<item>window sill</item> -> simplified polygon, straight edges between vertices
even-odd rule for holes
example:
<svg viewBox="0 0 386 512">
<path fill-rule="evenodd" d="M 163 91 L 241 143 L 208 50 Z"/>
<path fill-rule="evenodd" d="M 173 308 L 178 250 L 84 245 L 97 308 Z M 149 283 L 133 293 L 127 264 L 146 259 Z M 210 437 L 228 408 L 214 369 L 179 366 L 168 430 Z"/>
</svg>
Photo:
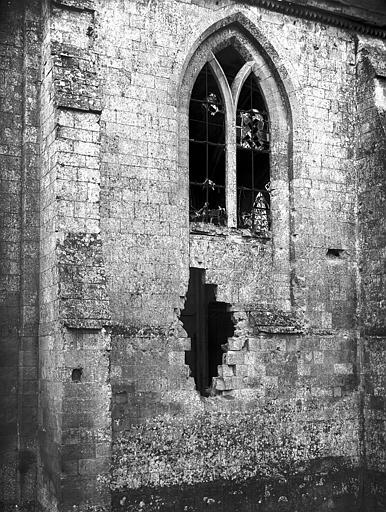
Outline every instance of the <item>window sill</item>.
<svg viewBox="0 0 386 512">
<path fill-rule="evenodd" d="M 224 238 L 231 235 L 236 235 L 241 237 L 245 239 L 251 239 L 260 240 L 265 242 L 272 239 L 272 232 L 270 231 L 263 233 L 258 234 L 254 233 L 247 229 L 237 228 L 225 226 L 220 226 L 208 223 L 196 222 L 190 222 L 190 234 L 195 235 L 216 236 Z"/>
</svg>

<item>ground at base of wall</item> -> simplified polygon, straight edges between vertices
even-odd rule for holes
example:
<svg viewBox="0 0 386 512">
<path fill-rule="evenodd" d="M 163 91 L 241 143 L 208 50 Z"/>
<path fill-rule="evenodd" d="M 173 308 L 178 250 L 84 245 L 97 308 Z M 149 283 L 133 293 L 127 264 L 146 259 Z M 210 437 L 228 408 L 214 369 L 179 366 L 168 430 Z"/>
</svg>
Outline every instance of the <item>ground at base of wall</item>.
<svg viewBox="0 0 386 512">
<path fill-rule="evenodd" d="M 363 499 L 360 495 L 361 477 L 359 470 L 347 470 L 327 474 L 324 470 L 295 476 L 285 482 L 251 480 L 242 484 L 229 482 L 215 482 L 182 487 L 175 486 L 166 488 L 129 490 L 114 493 L 112 497 L 112 512 L 311 512 L 386 512 L 386 474 L 381 472 L 369 471 L 362 482 L 364 487 Z M 0 503 L 0 512 L 41 512 L 40 507 L 31 502 L 20 505 Z M 81 508 L 74 508 L 76 512 Z M 82 509 L 88 512 L 87 507 Z"/>
<path fill-rule="evenodd" d="M 285 481 L 267 481 L 252 479 L 247 482 L 240 483 L 232 482 L 215 482 L 182 487 L 170 487 L 166 488 L 129 490 L 113 494 L 113 512 L 154 512 L 158 511 L 173 512 L 309 512 L 362 512 L 360 494 L 360 476 L 357 470 L 346 470 L 346 471 L 332 472 L 321 471 L 296 475 Z"/>
<path fill-rule="evenodd" d="M 364 478 L 365 500 L 365 512 L 382 512 L 386 511 L 386 473 L 379 471 L 368 471 Z"/>
<path fill-rule="evenodd" d="M 19 505 L 15 504 L 8 504 L 0 502 L 0 512 L 40 512 L 39 508 L 37 506 L 34 502 L 30 502 Z"/>
</svg>

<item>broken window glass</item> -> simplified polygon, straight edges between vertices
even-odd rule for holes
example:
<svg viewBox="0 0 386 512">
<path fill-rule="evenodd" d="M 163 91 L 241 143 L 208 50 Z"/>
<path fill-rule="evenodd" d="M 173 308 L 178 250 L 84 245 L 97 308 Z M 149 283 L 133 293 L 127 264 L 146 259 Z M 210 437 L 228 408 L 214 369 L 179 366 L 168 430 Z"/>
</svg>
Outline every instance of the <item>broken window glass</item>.
<svg viewBox="0 0 386 512">
<path fill-rule="evenodd" d="M 249 229 L 253 234 L 260 235 L 267 234 L 270 230 L 270 171 L 269 148 L 269 121 L 264 100 L 254 76 L 250 75 L 243 86 L 240 96 L 237 111 L 236 139 L 237 143 L 236 155 L 237 161 L 237 205 L 238 227 Z"/>
<path fill-rule="evenodd" d="M 247 111 L 239 111 L 240 124 L 238 127 L 238 144 L 245 148 L 260 150 L 268 149 L 269 139 L 267 115 L 256 109 L 251 109 Z"/>
<path fill-rule="evenodd" d="M 269 199 L 267 191 L 250 191 L 239 188 L 238 191 L 239 196 L 238 198 L 240 206 L 238 213 L 239 227 L 249 229 L 253 234 L 260 235 L 268 234 L 270 227 L 270 220 Z"/>
<path fill-rule="evenodd" d="M 227 225 L 225 177 L 225 115 L 223 99 L 215 78 L 207 63 L 199 74 L 192 91 L 189 115 L 189 126 L 190 220 L 194 222 L 204 222 L 219 225 Z M 237 176 L 237 227 L 248 229 L 255 234 L 266 235 L 270 230 L 270 152 L 269 119 L 265 102 L 256 77 L 251 73 L 244 83 L 239 96 L 236 113 L 236 154 Z M 244 61 L 236 49 L 229 46 L 217 52 L 216 57 L 223 70 L 230 85 L 242 66 Z"/>
<path fill-rule="evenodd" d="M 194 86 L 190 103 L 189 126 L 190 155 L 189 159 L 190 179 L 190 221 L 195 222 L 205 222 L 220 225 L 226 225 L 225 194 L 225 124 L 223 103 L 218 86 L 208 65 L 205 65 L 198 77 Z"/>
</svg>

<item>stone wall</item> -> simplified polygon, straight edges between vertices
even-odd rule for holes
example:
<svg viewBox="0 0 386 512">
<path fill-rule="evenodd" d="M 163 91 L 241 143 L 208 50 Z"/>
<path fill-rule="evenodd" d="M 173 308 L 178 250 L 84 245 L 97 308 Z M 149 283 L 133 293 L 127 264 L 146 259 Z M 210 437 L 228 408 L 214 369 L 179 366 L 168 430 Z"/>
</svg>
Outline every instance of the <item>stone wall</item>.
<svg viewBox="0 0 386 512">
<path fill-rule="evenodd" d="M 109 301 L 106 291 L 106 279 L 100 234 L 100 100 L 97 56 L 94 50 L 94 9 L 90 2 L 56 2 L 43 5 L 44 33 L 41 102 L 42 158 L 41 196 L 40 329 L 40 448 L 42 469 L 39 475 L 38 502 L 42 510 L 73 510 L 73 506 L 82 503 L 90 507 L 107 505 L 110 497 L 102 488 L 97 489 L 97 475 L 103 475 L 108 469 L 110 442 L 110 410 L 109 362 L 110 336 L 106 328 L 110 322 Z"/>
<path fill-rule="evenodd" d="M 385 350 L 386 345 L 385 330 L 385 275 L 384 259 L 380 256 L 385 251 L 385 157 L 386 83 L 385 46 L 362 37 L 359 42 L 358 63 L 358 121 L 359 140 L 357 156 L 358 174 L 359 256 L 359 282 L 360 298 L 359 305 L 361 344 L 361 356 L 363 360 L 363 372 L 365 452 L 366 465 L 368 469 L 366 487 L 368 494 L 368 505 L 371 510 L 382 510 L 386 503 L 386 494 L 384 479 L 386 458 L 385 449 Z"/>
<path fill-rule="evenodd" d="M 225 429 L 231 414 L 242 414 L 257 460 L 262 455 L 258 444 L 275 433 L 280 438 L 281 419 L 288 405 L 291 429 L 301 422 L 300 433 L 311 429 L 314 442 L 323 449 L 300 456 L 302 444 L 313 445 L 299 433 L 292 449 L 308 468 L 312 459 L 324 466 L 310 470 L 313 476 L 340 474 L 360 464 L 358 380 L 356 333 L 356 193 L 354 147 L 356 42 L 354 36 L 345 31 L 281 15 L 251 6 L 220 4 L 171 2 L 109 5 L 108 11 L 101 11 L 100 33 L 108 59 L 104 82 L 116 86 L 108 88 L 103 115 L 106 142 L 103 155 L 102 229 L 113 324 L 121 325 L 112 335 L 113 426 L 115 434 L 114 488 L 128 508 L 141 505 L 156 511 L 157 500 L 169 506 L 184 486 L 195 492 L 209 480 L 219 482 L 226 473 L 219 461 L 210 463 L 196 436 L 206 439 L 205 453 L 216 453 L 217 443 L 237 446 L 240 454 L 246 449 L 237 431 Z M 289 173 L 282 172 L 286 156 L 274 164 L 282 191 L 287 187 L 289 203 L 282 192 L 273 203 L 273 216 L 291 226 L 287 238 L 278 229 L 269 240 L 247 239 L 237 230 L 208 228 L 207 233 L 192 232 L 188 237 L 188 178 L 186 156 L 176 142 L 181 136 L 180 85 L 194 50 L 203 39 L 222 27 L 224 19 L 265 49 L 268 65 L 275 65 L 287 99 L 288 119 L 292 124 Z M 232 305 L 236 329 L 215 383 L 216 397 L 198 398 L 182 354 L 189 349 L 176 318 L 181 310 L 188 283 L 188 266 L 205 269 L 208 284 L 217 286 L 217 299 Z M 306 510 L 311 499 L 316 507 L 359 507 L 361 500 L 358 473 L 345 492 L 342 487 L 332 492 L 327 483 L 317 498 L 309 488 L 304 499 L 297 494 L 298 505 Z M 168 441 L 168 428 L 183 438 L 179 458 Z M 242 462 L 236 457 L 223 464 L 236 474 Z M 239 483 L 261 476 L 241 468 Z M 265 411 L 266 424 L 258 426 L 250 419 Z M 189 429 L 191 415 L 202 418 L 202 426 Z M 184 453 L 185 465 L 177 475 L 172 470 Z M 291 497 L 283 492 L 283 510 L 291 509 Z M 274 481 L 278 478 L 273 469 L 263 477 Z M 191 510 L 200 510 L 203 504 L 187 502 Z M 216 424 L 223 432 L 220 440 L 214 432 Z M 274 458 L 278 448 L 273 446 L 268 456 Z M 181 494 L 174 506 L 185 503 Z M 139 452 L 140 440 L 148 447 Z M 164 494 L 159 482 L 170 490 Z"/>
<path fill-rule="evenodd" d="M 7 2 L 6 17 L 0 23 L 1 64 L 0 101 L 2 136 L 0 160 L 4 165 L 0 233 L 2 266 L 1 289 L 2 437 L 1 503 L 33 502 L 38 455 L 37 508 L 48 511 L 103 510 L 116 510 L 235 510 L 236 504 L 246 510 L 360 510 L 382 510 L 384 463 L 384 313 L 381 253 L 384 200 L 384 94 L 384 44 L 370 37 L 359 38 L 348 30 L 264 8 L 260 2 L 157 0 L 46 0 L 42 2 Z M 259 63 L 259 76 L 272 118 L 272 232 L 266 237 L 254 237 L 239 228 L 189 225 L 187 103 L 202 57 L 210 47 L 228 41 L 242 43 Z M 226 303 L 234 325 L 208 396 L 199 396 L 186 359 L 192 345 L 182 322 L 191 268 L 205 270 L 205 281 L 221 304 Z M 39 328 L 39 418 L 37 413 L 37 339 Z"/>
<path fill-rule="evenodd" d="M 1 404 L 0 437 L 0 503 L 18 503 L 26 506 L 35 500 L 37 444 L 37 396 L 38 350 L 37 346 L 38 322 L 38 253 L 39 243 L 38 232 L 39 216 L 38 171 L 38 112 L 37 103 L 39 79 L 40 27 L 40 11 L 39 2 L 31 1 L 25 9 L 22 1 L 1 2 L 0 37 L 0 127 L 1 137 L 0 152 L 1 180 L 0 217 L 0 354 L 1 376 L 0 400 Z"/>
</svg>

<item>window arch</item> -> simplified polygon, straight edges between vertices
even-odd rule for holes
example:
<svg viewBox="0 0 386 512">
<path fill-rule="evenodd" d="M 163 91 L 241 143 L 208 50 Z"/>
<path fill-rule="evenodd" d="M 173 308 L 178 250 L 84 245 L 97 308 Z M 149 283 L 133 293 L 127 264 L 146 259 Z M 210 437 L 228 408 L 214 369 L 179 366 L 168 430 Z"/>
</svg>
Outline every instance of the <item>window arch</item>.
<svg viewBox="0 0 386 512">
<path fill-rule="evenodd" d="M 210 58 L 198 74 L 191 94 L 189 110 L 189 169 L 190 191 L 190 222 L 203 222 L 249 229 L 253 234 L 266 235 L 270 229 L 270 161 L 269 118 L 265 101 L 253 71 L 254 62 L 247 62 L 231 44 L 214 53 L 210 52 Z"/>
</svg>

